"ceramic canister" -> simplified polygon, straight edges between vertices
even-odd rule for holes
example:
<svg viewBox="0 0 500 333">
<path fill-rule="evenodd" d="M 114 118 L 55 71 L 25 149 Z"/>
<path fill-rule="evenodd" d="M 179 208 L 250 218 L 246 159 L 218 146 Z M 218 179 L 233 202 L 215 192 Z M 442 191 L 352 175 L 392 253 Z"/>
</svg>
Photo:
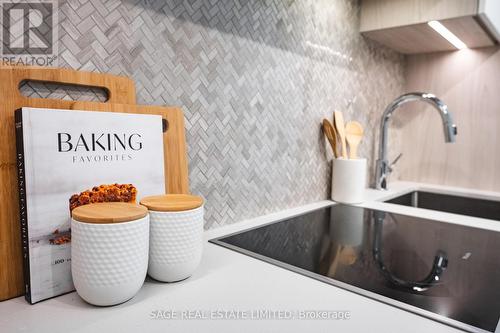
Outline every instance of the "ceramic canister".
<svg viewBox="0 0 500 333">
<path fill-rule="evenodd" d="M 149 217 L 147 209 L 143 206 L 135 204 L 114 202 L 115 203 L 97 203 L 78 207 L 73 210 L 71 223 L 72 237 L 72 259 L 71 264 L 73 281 L 77 292 L 88 303 L 101 306 L 115 305 L 126 301 L 133 297 L 139 290 L 144 282 L 147 270 L 149 245 Z"/>
<path fill-rule="evenodd" d="M 150 242 L 148 274 L 154 279 L 165 282 L 173 282 L 185 279 L 192 275 L 201 260 L 203 245 L 203 201 L 201 197 L 181 194 L 162 195 L 146 197 L 141 200 L 141 204 L 149 208 L 150 220 Z"/>
</svg>

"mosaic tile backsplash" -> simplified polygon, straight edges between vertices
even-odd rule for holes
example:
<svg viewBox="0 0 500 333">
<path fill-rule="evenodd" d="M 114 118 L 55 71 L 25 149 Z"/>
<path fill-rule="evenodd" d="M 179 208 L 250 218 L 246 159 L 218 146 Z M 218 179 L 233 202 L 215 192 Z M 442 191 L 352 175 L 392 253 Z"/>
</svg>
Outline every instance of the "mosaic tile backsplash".
<svg viewBox="0 0 500 333">
<path fill-rule="evenodd" d="M 365 126 L 365 139 L 360 148 L 360 155 L 368 158 L 370 167 L 374 160 L 378 122 L 384 107 L 403 91 L 403 57 L 361 37 L 359 33 L 359 1 L 337 0 L 228 0 L 168 1 L 64 0 L 59 2 L 59 66 L 90 71 L 106 72 L 132 77 L 136 83 L 139 104 L 179 105 L 185 111 L 191 191 L 206 198 L 206 229 L 212 228 L 288 208 L 329 198 L 330 189 L 330 152 L 320 130 L 321 118 L 331 117 L 334 109 L 343 110 L 346 120 L 356 119 Z M 23 93 L 81 99 L 83 95 L 100 101 L 103 97 L 96 91 L 70 91 L 68 96 L 58 89 L 25 85 Z"/>
</svg>

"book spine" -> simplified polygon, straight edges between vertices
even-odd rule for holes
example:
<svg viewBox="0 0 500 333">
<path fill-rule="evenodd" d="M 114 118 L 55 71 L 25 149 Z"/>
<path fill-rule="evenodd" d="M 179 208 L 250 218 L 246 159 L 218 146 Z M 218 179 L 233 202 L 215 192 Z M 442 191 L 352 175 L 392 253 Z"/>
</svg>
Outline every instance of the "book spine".
<svg viewBox="0 0 500 333">
<path fill-rule="evenodd" d="M 25 289 L 25 297 L 28 302 L 31 303 L 30 276 L 29 253 L 28 221 L 27 210 L 26 191 L 25 174 L 24 151 L 23 133 L 22 110 L 15 110 L 16 145 L 17 154 L 16 157 L 18 177 L 19 201 L 21 236 L 23 256 L 23 269 Z"/>
</svg>

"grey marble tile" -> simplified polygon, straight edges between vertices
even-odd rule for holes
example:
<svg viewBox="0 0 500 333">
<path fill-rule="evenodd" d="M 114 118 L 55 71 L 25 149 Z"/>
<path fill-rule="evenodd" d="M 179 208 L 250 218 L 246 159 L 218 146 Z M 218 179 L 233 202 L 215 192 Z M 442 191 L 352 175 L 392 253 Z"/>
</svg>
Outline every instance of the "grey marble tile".
<svg viewBox="0 0 500 333">
<path fill-rule="evenodd" d="M 211 228 L 279 210 L 328 198 L 330 189 L 330 153 L 320 130 L 322 117 L 331 117 L 334 109 L 343 110 L 347 120 L 357 119 L 366 127 L 366 137 L 359 152 L 373 163 L 379 118 L 385 106 L 403 90 L 403 57 L 364 39 L 359 33 L 359 1 L 335 0 L 213 0 L 91 1 L 65 0 L 59 2 L 59 66 L 125 75 L 135 79 L 139 104 L 182 105 L 186 119 L 191 191 L 206 198 L 206 229 Z M 82 91 L 93 99 L 102 98 L 97 91 Z M 26 94 L 38 94 L 30 85 L 22 87 Z M 38 93 L 47 97 L 46 86 Z"/>
</svg>

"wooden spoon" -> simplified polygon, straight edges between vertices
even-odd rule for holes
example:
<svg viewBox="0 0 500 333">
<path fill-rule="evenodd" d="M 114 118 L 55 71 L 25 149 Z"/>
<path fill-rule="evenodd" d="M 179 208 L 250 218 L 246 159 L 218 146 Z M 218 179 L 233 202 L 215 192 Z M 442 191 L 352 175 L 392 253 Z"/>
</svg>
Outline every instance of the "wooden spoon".
<svg viewBox="0 0 500 333">
<path fill-rule="evenodd" d="M 351 266 L 356 262 L 357 258 L 357 253 L 355 249 L 351 246 L 344 246 L 341 251 L 339 255 L 339 263 L 345 266 Z"/>
<path fill-rule="evenodd" d="M 355 249 L 351 246 L 337 245 L 335 252 L 333 252 L 334 247 L 332 247 L 332 254 L 333 259 L 328 270 L 327 277 L 335 278 L 339 264 L 342 266 L 351 266 L 355 264 L 357 259 L 358 259 L 358 255 Z"/>
<path fill-rule="evenodd" d="M 333 254 L 333 261 L 332 261 L 328 271 L 327 276 L 334 278 L 339 264 L 343 266 L 351 266 L 355 263 L 357 259 L 357 255 L 356 251 L 353 247 L 349 246 L 345 246 L 337 245 L 335 254 Z"/>
<path fill-rule="evenodd" d="M 337 135 L 335 130 L 333 126 L 329 121 L 328 119 L 323 119 L 323 123 L 322 125 L 323 131 L 329 142 L 332 148 L 335 159 L 336 158 L 340 155 L 339 154 L 337 144 Z"/>
<path fill-rule="evenodd" d="M 335 252 L 333 252 L 333 246 L 332 249 L 332 255 L 333 259 L 327 273 L 328 278 L 329 277 L 334 277 L 338 266 L 339 261 L 339 257 L 341 250 L 341 246 L 339 245 L 337 245 L 335 249 Z"/>
<path fill-rule="evenodd" d="M 357 152 L 359 144 L 362 139 L 364 131 L 362 126 L 359 122 L 351 121 L 346 124 L 346 139 L 349 146 L 349 159 L 357 159 Z"/>
<path fill-rule="evenodd" d="M 342 157 L 347 160 L 347 149 L 346 145 L 345 128 L 343 116 L 342 112 L 338 111 L 334 111 L 334 124 L 335 128 L 340 140 L 342 149 Z"/>
</svg>

